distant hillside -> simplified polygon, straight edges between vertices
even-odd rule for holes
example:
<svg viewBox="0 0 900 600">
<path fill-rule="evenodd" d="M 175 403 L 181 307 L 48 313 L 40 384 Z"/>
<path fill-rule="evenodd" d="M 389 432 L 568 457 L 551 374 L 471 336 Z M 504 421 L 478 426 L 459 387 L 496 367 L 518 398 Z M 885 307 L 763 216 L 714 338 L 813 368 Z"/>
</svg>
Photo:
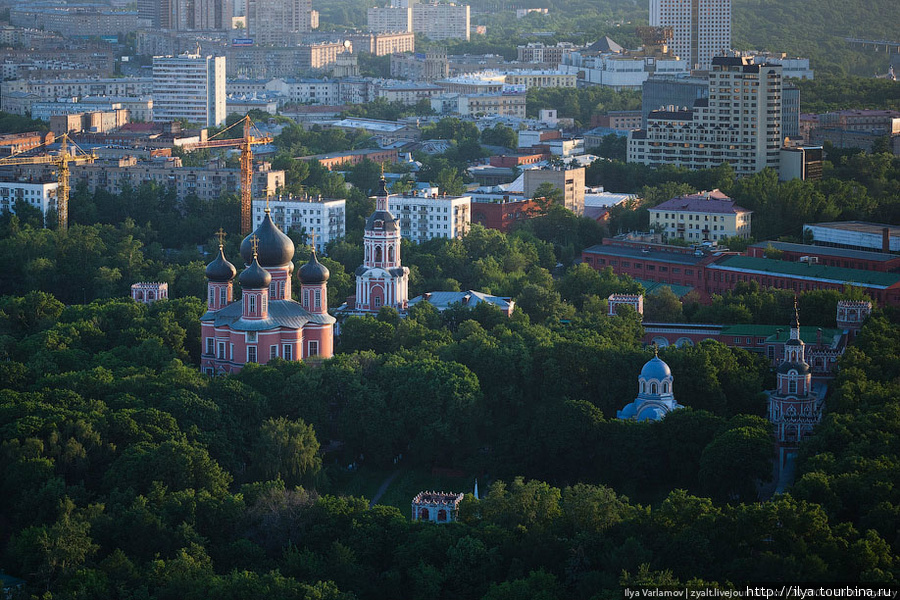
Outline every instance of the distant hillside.
<svg viewBox="0 0 900 600">
<path fill-rule="evenodd" d="M 886 72 L 888 65 L 887 54 L 853 49 L 844 41 L 843 37 L 856 37 L 868 39 L 900 41 L 900 3 L 896 0 L 733 0 L 733 38 L 735 46 L 742 49 L 763 49 L 813 58 L 813 68 L 827 68 L 833 65 L 847 72 L 870 76 L 875 72 Z"/>
</svg>

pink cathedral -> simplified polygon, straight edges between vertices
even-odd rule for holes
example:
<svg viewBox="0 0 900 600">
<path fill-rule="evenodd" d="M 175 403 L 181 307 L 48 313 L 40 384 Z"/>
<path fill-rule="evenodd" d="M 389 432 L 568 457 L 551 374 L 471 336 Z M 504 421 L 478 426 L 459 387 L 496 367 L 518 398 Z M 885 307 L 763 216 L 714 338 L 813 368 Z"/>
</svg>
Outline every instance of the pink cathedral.
<svg viewBox="0 0 900 600">
<path fill-rule="evenodd" d="M 775 428 L 776 446 L 778 450 L 779 467 L 784 467 L 790 456 L 795 453 L 802 438 L 809 435 L 822 416 L 822 400 L 812 388 L 812 372 L 804 357 L 805 345 L 800 336 L 799 316 L 795 302 L 795 315 L 789 338 L 785 343 L 785 354 L 784 359 L 777 369 L 777 388 L 769 393 L 768 410 L 768 418 Z"/>
<path fill-rule="evenodd" d="M 292 299 L 292 286 L 294 243 L 273 223 L 267 208 L 263 221 L 257 229 L 241 243 L 240 252 L 246 267 L 238 278 L 242 293 L 239 301 L 233 298 L 233 283 L 237 270 L 225 257 L 220 237 L 219 254 L 207 267 L 208 291 L 208 310 L 201 318 L 201 334 L 202 344 L 201 369 L 209 375 L 237 372 L 247 363 L 265 363 L 274 358 L 296 361 L 315 356 L 329 358 L 333 355 L 334 318 L 327 313 L 327 283 L 330 271 L 318 261 L 314 249 L 311 259 L 299 269 L 300 303 Z"/>
<path fill-rule="evenodd" d="M 374 213 L 367 218 L 364 236 L 364 263 L 356 271 L 356 295 L 348 300 L 347 304 L 338 309 L 341 314 L 358 314 L 377 313 L 382 306 L 389 306 L 404 314 L 408 308 L 408 284 L 409 268 L 401 265 L 401 233 L 397 221 L 388 208 L 388 194 L 384 177 L 382 177 L 376 199 L 376 208 Z"/>
</svg>

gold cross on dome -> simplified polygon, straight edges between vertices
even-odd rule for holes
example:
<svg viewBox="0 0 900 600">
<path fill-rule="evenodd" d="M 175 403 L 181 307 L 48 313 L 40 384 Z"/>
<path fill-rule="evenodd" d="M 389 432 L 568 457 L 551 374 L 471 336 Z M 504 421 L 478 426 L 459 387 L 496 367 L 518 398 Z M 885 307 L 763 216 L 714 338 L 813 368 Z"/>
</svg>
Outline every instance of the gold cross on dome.
<svg viewBox="0 0 900 600">
<path fill-rule="evenodd" d="M 216 232 L 215 237 L 217 237 L 218 238 L 220 247 L 224 245 L 224 239 L 227 235 L 223 228 L 220 227 L 218 231 Z"/>
<path fill-rule="evenodd" d="M 258 236 L 255 234 L 253 235 L 252 235 L 250 239 L 251 247 L 254 257 L 256 256 L 258 252 L 259 240 Z"/>
<path fill-rule="evenodd" d="M 315 251 L 316 245 L 315 245 L 316 231 L 312 231 L 309 235 L 310 238 L 313 251 Z"/>
</svg>

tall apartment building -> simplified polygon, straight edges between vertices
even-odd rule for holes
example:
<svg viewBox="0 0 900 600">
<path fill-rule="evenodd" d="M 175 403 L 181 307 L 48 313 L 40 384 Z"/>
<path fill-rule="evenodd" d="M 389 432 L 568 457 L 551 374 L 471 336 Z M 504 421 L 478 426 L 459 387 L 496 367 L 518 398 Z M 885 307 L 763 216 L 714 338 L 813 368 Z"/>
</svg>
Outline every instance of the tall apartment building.
<svg viewBox="0 0 900 600">
<path fill-rule="evenodd" d="M 471 221 L 471 196 L 441 196 L 433 193 L 417 195 L 389 195 L 388 200 L 389 210 L 398 220 L 402 237 L 418 244 L 434 238 L 461 238 L 468 232 Z"/>
<path fill-rule="evenodd" d="M 720 55 L 731 48 L 731 24 L 732 4 L 731 0 L 650 0 L 650 25 L 657 27 L 669 27 L 673 29 L 672 49 L 676 55 L 686 60 L 692 69 L 708 70 L 711 66 L 713 57 Z"/>
<path fill-rule="evenodd" d="M 420 33 L 432 40 L 457 39 L 470 40 L 470 5 L 458 5 L 451 3 L 436 3 L 425 4 L 412 4 L 412 32 Z"/>
<path fill-rule="evenodd" d="M 292 45 L 300 41 L 299 34 L 312 31 L 318 24 L 318 18 L 312 9 L 312 0 L 248 0 L 247 7 L 247 37 L 252 39 L 256 45 L 269 46 L 287 46 Z"/>
<path fill-rule="evenodd" d="M 231 22 L 234 15 L 234 0 L 138 0 L 137 5 L 139 17 L 150 22 L 154 29 L 164 29 L 176 31 L 226 31 L 231 29 Z"/>
<path fill-rule="evenodd" d="M 724 162 L 730 163 L 739 175 L 751 174 L 768 167 L 778 170 L 780 149 L 783 141 L 781 128 L 782 110 L 782 69 L 781 65 L 755 64 L 748 57 L 713 57 L 712 68 L 708 75 L 709 98 L 695 101 L 693 107 L 683 110 L 650 112 L 646 129 L 628 132 L 628 162 L 636 162 L 654 166 L 669 164 L 695 169 L 713 167 Z"/>
<path fill-rule="evenodd" d="M 253 199 L 253 223 L 255 228 L 262 224 L 267 206 L 269 207 L 271 220 L 284 231 L 292 229 L 305 232 L 310 242 L 314 241 L 317 252 L 324 252 L 325 246 L 330 242 L 344 237 L 346 220 L 346 200 L 324 198 L 320 196 L 297 196 L 290 195 L 267 198 Z"/>
<path fill-rule="evenodd" d="M 47 177 L 44 181 L 23 183 L 18 181 L 0 181 L 0 213 L 15 213 L 15 204 L 19 199 L 34 208 L 40 209 L 45 218 L 49 210 L 56 210 L 56 198 L 58 183 Z"/>
<path fill-rule="evenodd" d="M 451 3 L 411 3 L 404 7 L 398 6 L 368 8 L 367 23 L 369 29 L 374 32 L 412 32 L 422 34 L 432 40 L 457 39 L 470 40 L 470 7 L 466 5 L 458 5 Z"/>
<path fill-rule="evenodd" d="M 563 192 L 563 201 L 566 208 L 579 215 L 584 214 L 585 180 L 585 171 L 583 167 L 573 168 L 530 169 L 524 171 L 524 198 L 533 198 L 539 186 L 543 183 L 549 183 Z"/>
<path fill-rule="evenodd" d="M 409 6 L 405 7 L 372 7 L 367 9 L 367 25 L 369 30 L 377 33 L 400 32 L 413 32 L 412 23 L 412 8 Z"/>
<path fill-rule="evenodd" d="M 153 117 L 156 122 L 172 121 L 182 119 L 205 126 L 218 126 L 224 123 L 226 118 L 226 58 L 184 53 L 177 56 L 158 56 L 153 58 Z"/>
</svg>

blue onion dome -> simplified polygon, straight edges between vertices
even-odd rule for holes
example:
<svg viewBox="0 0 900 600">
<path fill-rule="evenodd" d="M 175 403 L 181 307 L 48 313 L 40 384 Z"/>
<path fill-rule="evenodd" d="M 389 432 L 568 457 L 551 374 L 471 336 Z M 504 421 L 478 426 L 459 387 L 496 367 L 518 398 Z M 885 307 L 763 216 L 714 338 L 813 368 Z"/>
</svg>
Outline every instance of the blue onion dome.
<svg viewBox="0 0 900 600">
<path fill-rule="evenodd" d="M 290 264 L 294 255 L 295 247 L 290 238 L 279 229 L 272 220 L 267 208 L 263 221 L 257 229 L 243 240 L 240 248 L 240 252 L 245 264 L 249 265 L 253 256 L 251 238 L 255 235 L 259 241 L 257 252 L 258 262 L 264 267 L 282 267 Z"/>
<path fill-rule="evenodd" d="M 208 264 L 206 268 L 206 276 L 209 281 L 218 282 L 227 282 L 233 280 L 236 274 L 236 267 L 226 259 L 224 255 L 223 246 L 219 244 L 219 251 L 215 260 Z"/>
<path fill-rule="evenodd" d="M 313 251 L 310 260 L 301 267 L 298 274 L 301 284 L 318 284 L 325 283 L 329 279 L 330 273 L 328 269 L 318 261 L 315 251 Z"/>
<path fill-rule="evenodd" d="M 646 363 L 643 367 L 640 374 L 640 378 L 648 380 L 662 380 L 672 376 L 669 366 L 657 356 Z"/>
<path fill-rule="evenodd" d="M 257 256 L 253 255 L 251 264 L 240 274 L 239 281 L 243 289 L 263 289 L 268 288 L 271 282 L 271 275 L 264 269 L 260 265 Z"/>
</svg>

